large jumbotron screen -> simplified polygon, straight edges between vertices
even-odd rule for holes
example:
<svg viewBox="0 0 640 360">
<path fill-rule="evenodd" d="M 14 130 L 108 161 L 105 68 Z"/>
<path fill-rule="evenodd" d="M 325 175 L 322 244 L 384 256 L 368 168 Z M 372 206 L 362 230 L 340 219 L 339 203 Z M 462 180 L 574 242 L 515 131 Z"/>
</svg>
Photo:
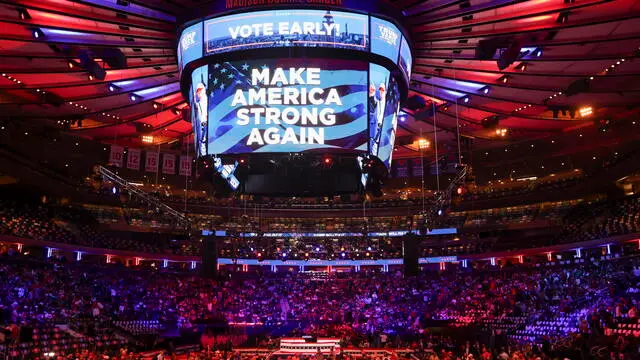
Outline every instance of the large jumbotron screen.
<svg viewBox="0 0 640 360">
<path fill-rule="evenodd" d="M 302 65 L 299 59 L 284 58 L 235 61 L 211 64 L 196 69 L 192 74 L 193 118 L 200 154 L 218 154 L 302 152 L 317 150 L 354 151 L 367 152 L 367 64 L 361 61 L 308 59 Z"/>
<path fill-rule="evenodd" d="M 199 66 L 191 66 L 188 91 L 198 156 L 255 153 L 270 153 L 331 152 L 375 155 L 390 168 L 395 136 L 400 99 L 399 81 L 408 82 L 412 63 L 411 51 L 406 37 L 392 21 L 366 14 L 344 11 L 309 9 L 279 9 L 248 12 L 221 16 L 192 23 L 181 32 L 177 55 L 181 72 L 191 63 L 199 60 Z M 317 56 L 290 56 L 286 48 L 336 48 L 354 53 L 350 59 Z M 266 48 L 282 49 L 282 56 L 250 56 L 250 50 Z M 393 66 L 373 63 L 368 54 L 390 61 Z M 226 54 L 244 51 L 242 58 L 225 59 Z M 212 57 L 205 62 L 198 59 Z M 398 70 L 394 72 L 389 70 L 395 66 Z"/>
</svg>

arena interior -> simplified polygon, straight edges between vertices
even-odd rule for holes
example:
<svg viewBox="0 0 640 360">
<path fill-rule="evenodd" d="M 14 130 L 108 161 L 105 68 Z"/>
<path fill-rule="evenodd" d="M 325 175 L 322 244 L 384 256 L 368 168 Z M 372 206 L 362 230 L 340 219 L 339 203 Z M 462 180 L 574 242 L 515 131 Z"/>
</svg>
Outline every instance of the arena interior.
<svg viewBox="0 0 640 360">
<path fill-rule="evenodd" d="M 455 360 L 640 359 L 640 0 L 3 0 L 0 10 L 0 360 Z"/>
</svg>

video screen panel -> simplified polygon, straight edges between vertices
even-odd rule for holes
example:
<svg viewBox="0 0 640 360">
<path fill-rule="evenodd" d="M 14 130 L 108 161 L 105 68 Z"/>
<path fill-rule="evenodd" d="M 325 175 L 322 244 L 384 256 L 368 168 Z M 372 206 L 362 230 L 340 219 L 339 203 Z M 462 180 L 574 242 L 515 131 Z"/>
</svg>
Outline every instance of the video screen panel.
<svg viewBox="0 0 640 360">
<path fill-rule="evenodd" d="M 394 63 L 398 62 L 398 57 L 402 35 L 399 29 L 391 22 L 373 17 L 371 17 L 371 52 L 386 57 Z"/>
<path fill-rule="evenodd" d="M 327 59 L 306 59 L 302 64 L 299 58 L 237 61 L 211 64 L 194 71 L 192 78 L 194 97 L 193 110 L 200 155 L 204 150 L 208 154 L 271 153 L 316 151 L 349 152 L 364 152 L 368 151 L 367 114 L 367 63 L 359 61 Z"/>
<path fill-rule="evenodd" d="M 410 48 L 407 40 L 403 35 L 401 44 L 400 53 L 399 65 L 406 75 L 407 79 L 410 79 L 411 75 L 412 67 L 412 57 Z"/>
<path fill-rule="evenodd" d="M 369 117 L 370 153 L 378 158 L 384 163 L 387 168 L 390 168 L 394 146 L 400 103 L 400 93 L 396 78 L 391 76 L 390 71 L 383 67 L 376 64 L 370 64 L 369 77 Z"/>
<path fill-rule="evenodd" d="M 181 72 L 185 65 L 202 57 L 203 55 L 203 49 L 202 22 L 197 22 L 199 23 L 190 26 L 183 31 L 180 37 L 177 49 L 177 54 L 179 70 Z"/>
<path fill-rule="evenodd" d="M 191 88 L 189 91 L 189 99 L 191 106 L 191 120 L 194 131 L 194 136 L 195 152 L 198 157 L 208 155 L 208 139 L 209 97 L 207 84 L 209 79 L 208 72 L 208 66 L 202 66 L 194 70 L 192 74 L 192 79 Z"/>
<path fill-rule="evenodd" d="M 225 16 L 204 21 L 205 47 L 206 56 L 231 51 L 259 48 L 300 46 L 342 48 L 368 51 L 368 15 L 326 10 L 272 10 Z"/>
</svg>

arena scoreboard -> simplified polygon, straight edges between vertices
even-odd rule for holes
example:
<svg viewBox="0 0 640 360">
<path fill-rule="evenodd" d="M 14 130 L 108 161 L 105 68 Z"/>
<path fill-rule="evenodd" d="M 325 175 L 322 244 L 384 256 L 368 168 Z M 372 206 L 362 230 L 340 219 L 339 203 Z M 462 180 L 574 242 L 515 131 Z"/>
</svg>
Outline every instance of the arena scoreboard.
<svg viewBox="0 0 640 360">
<path fill-rule="evenodd" d="M 199 157 L 217 157 L 265 154 L 330 154 L 353 155 L 355 159 L 376 158 L 388 169 L 391 164 L 400 105 L 406 97 L 413 60 L 409 37 L 394 19 L 360 10 L 316 4 L 301 5 L 265 2 L 266 7 L 246 9 L 227 11 L 188 21 L 180 28 L 177 54 L 183 94 L 190 104 L 190 117 L 194 131 L 195 150 Z"/>
</svg>

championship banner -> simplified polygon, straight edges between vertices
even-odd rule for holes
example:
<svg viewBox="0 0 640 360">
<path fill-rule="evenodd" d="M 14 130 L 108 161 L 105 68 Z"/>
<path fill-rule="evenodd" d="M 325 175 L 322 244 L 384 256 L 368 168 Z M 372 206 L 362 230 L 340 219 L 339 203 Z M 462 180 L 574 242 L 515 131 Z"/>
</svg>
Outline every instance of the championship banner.
<svg viewBox="0 0 640 360">
<path fill-rule="evenodd" d="M 192 157 L 190 156 L 180 156 L 180 162 L 179 175 L 184 176 L 191 176 L 192 170 Z"/>
<path fill-rule="evenodd" d="M 423 169 L 421 161 L 421 159 L 412 159 L 412 165 L 413 163 L 412 172 L 412 176 L 415 177 L 419 177 L 423 176 Z"/>
<path fill-rule="evenodd" d="M 140 149 L 129 149 L 127 159 L 127 168 L 130 169 L 135 170 L 139 170 L 140 168 L 140 159 L 141 153 Z"/>
<path fill-rule="evenodd" d="M 147 151 L 146 154 L 145 172 L 157 172 L 158 170 L 159 158 L 158 160 L 159 155 L 157 152 Z"/>
<path fill-rule="evenodd" d="M 112 145 L 110 151 L 109 165 L 113 165 L 118 167 L 122 167 L 123 165 L 124 147 L 116 145 Z"/>
<path fill-rule="evenodd" d="M 404 159 L 400 160 L 396 160 L 396 178 L 407 178 L 409 175 L 409 171 L 408 160 Z"/>
<path fill-rule="evenodd" d="M 171 154 L 165 154 L 167 153 L 163 154 L 163 162 L 162 173 L 171 175 L 175 174 L 175 155 Z"/>
</svg>

